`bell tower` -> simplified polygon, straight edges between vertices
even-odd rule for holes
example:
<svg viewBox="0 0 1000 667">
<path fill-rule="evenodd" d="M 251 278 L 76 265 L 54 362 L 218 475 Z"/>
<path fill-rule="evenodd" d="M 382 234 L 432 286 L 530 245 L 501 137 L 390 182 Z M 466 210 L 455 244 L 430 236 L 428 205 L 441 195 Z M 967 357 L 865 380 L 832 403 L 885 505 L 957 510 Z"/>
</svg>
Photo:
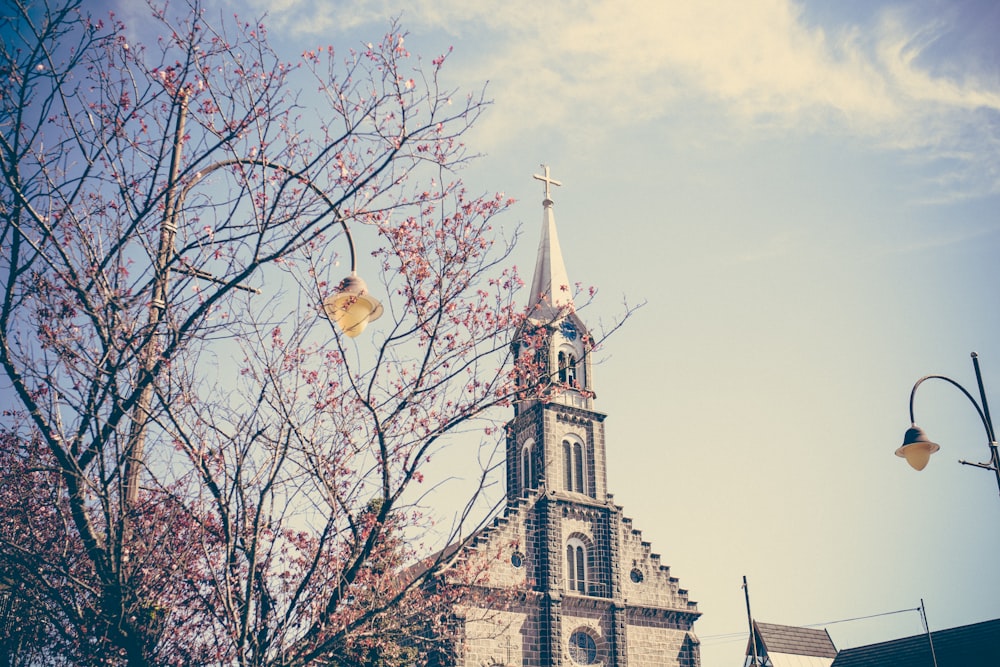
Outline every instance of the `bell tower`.
<svg viewBox="0 0 1000 667">
<path fill-rule="evenodd" d="M 529 295 L 527 316 L 513 344 L 521 384 L 512 419 L 507 423 L 506 458 L 507 503 L 501 516 L 469 540 L 461 556 L 467 561 L 478 559 L 490 572 L 490 587 L 517 592 L 509 605 L 480 620 L 465 615 L 459 666 L 503 665 L 507 667 L 700 667 L 700 652 L 692 626 L 700 614 L 695 604 L 607 490 L 605 415 L 594 410 L 595 388 L 592 360 L 595 341 L 576 310 L 556 231 L 551 187 L 560 185 L 543 165 L 544 173 L 534 177 L 544 183 L 541 238 Z"/>
<path fill-rule="evenodd" d="M 606 499 L 606 473 L 603 422 L 605 416 L 593 410 L 594 394 L 592 366 L 593 338 L 575 310 L 572 291 L 557 235 L 551 186 L 561 186 L 560 182 L 551 178 L 548 166 L 543 165 L 544 174 L 533 176 L 544 183 L 542 230 L 529 297 L 528 319 L 515 345 L 518 355 L 531 355 L 533 370 L 530 375 L 535 386 L 527 387 L 523 398 L 515 404 L 515 418 L 510 424 L 511 430 L 518 433 L 508 444 L 508 498 L 513 500 L 544 484 L 547 491 L 584 497 L 603 503 Z"/>
</svg>

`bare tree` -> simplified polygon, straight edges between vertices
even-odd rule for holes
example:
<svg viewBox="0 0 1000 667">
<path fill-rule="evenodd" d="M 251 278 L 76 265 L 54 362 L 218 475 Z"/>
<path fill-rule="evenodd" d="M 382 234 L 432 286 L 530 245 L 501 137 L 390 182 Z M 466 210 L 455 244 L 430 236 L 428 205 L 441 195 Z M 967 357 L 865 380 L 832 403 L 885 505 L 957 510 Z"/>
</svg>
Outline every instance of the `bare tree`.
<svg viewBox="0 0 1000 667">
<path fill-rule="evenodd" d="M 153 12 L 160 39 L 132 44 L 118 19 L 91 17 L 77 0 L 54 6 L 5 0 L 3 13 L 10 18 L 0 57 L 4 83 L 0 88 L 0 362 L 4 368 L 3 479 L 0 525 L 0 582 L 15 582 L 24 620 L 17 636 L 31 645 L 19 660 L 52 664 L 194 664 L 247 665 L 355 664 L 376 654 L 381 664 L 424 661 L 447 634 L 447 606 L 476 587 L 443 589 L 423 586 L 439 562 L 403 570 L 429 523 L 416 503 L 426 467 L 448 434 L 476 428 L 489 453 L 502 436 L 491 430 L 491 408 L 508 404 L 528 369 L 509 360 L 511 341 L 523 318 L 513 300 L 521 280 L 503 264 L 512 247 L 492 229 L 492 219 L 510 203 L 501 196 L 470 197 L 452 172 L 469 158 L 460 139 L 487 104 L 480 93 L 464 97 L 441 85 L 445 55 L 427 61 L 411 58 L 397 25 L 376 43 L 345 50 L 315 49 L 288 63 L 269 48 L 265 27 L 255 22 L 209 22 L 199 6 Z M 353 231 L 369 252 L 387 315 L 356 340 L 321 316 L 324 304 L 334 319 L 370 296 L 362 282 L 347 281 L 354 291 L 335 305 L 337 256 L 355 258 Z M 458 573 L 473 584 L 483 573 Z"/>
</svg>

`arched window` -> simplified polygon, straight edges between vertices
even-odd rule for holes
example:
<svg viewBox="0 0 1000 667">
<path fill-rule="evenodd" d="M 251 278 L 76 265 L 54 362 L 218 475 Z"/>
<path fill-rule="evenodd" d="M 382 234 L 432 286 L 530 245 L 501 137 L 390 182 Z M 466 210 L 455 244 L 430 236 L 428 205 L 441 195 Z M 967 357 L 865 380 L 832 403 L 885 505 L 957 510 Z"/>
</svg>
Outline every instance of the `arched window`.
<svg viewBox="0 0 1000 667">
<path fill-rule="evenodd" d="M 573 465 L 572 460 L 572 447 L 570 442 L 565 439 L 562 443 L 564 462 L 564 476 L 566 489 L 571 491 L 573 487 L 572 484 L 572 469 Z"/>
<path fill-rule="evenodd" d="M 529 439 L 522 448 L 521 457 L 521 480 L 522 488 L 527 489 L 532 489 L 537 488 L 538 484 L 537 473 L 534 458 L 534 439 Z"/>
<path fill-rule="evenodd" d="M 580 539 L 575 537 L 568 540 L 566 549 L 567 577 L 567 589 L 587 595 L 587 545 Z"/>
<path fill-rule="evenodd" d="M 573 461 L 574 465 L 573 472 L 573 490 L 577 491 L 581 493 L 586 493 L 584 469 L 585 470 L 584 464 L 583 445 L 578 442 L 573 444 Z"/>
<path fill-rule="evenodd" d="M 586 484 L 586 472 L 585 451 L 583 445 L 579 441 L 566 439 L 562 441 L 564 462 L 565 484 L 567 490 L 582 493 L 587 493 Z"/>
<path fill-rule="evenodd" d="M 567 364 L 564 382 L 570 386 L 576 386 L 577 382 L 577 361 L 575 355 L 571 354 L 567 354 Z"/>
<path fill-rule="evenodd" d="M 545 375 L 549 372 L 548 351 L 534 344 L 529 339 L 518 343 L 517 351 L 516 372 L 515 382 L 517 387 L 522 388 L 533 386 Z"/>
<path fill-rule="evenodd" d="M 560 383 L 575 386 L 577 382 L 577 362 L 576 355 L 571 352 L 561 351 L 557 354 L 558 368 L 558 378 Z"/>
</svg>

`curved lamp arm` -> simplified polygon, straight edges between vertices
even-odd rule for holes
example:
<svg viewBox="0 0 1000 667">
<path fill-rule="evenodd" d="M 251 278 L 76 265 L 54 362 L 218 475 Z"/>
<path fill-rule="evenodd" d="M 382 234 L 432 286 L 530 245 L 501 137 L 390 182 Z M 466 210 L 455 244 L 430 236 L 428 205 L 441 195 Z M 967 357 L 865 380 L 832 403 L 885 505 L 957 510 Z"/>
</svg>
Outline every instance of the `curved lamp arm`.
<svg viewBox="0 0 1000 667">
<path fill-rule="evenodd" d="M 340 327 L 346 335 L 353 338 L 360 334 L 369 323 L 379 318 L 383 312 L 382 304 L 368 293 L 367 285 L 357 274 L 357 263 L 355 246 L 352 235 L 346 221 L 340 214 L 335 203 L 315 184 L 301 172 L 263 158 L 232 158 L 214 163 L 201 169 L 181 189 L 174 200 L 174 211 L 178 210 L 188 192 L 205 177 L 216 170 L 235 165 L 255 165 L 281 172 L 298 180 L 320 197 L 334 214 L 337 222 L 342 226 L 350 250 L 350 275 L 341 281 L 333 294 L 323 301 L 323 307 L 325 314 Z M 171 224 L 176 230 L 176 223 Z"/>
<path fill-rule="evenodd" d="M 910 393 L 909 411 L 911 426 L 906 432 L 903 444 L 895 451 L 896 455 L 906 459 L 909 464 L 918 471 L 923 469 L 928 463 L 930 455 L 939 450 L 940 446 L 929 439 L 921 428 L 916 426 L 914 414 L 914 400 L 917 388 L 924 382 L 931 379 L 942 380 L 959 389 L 976 409 L 987 435 L 990 458 L 988 463 L 979 463 L 960 460 L 960 463 L 992 471 L 996 477 L 998 488 L 1000 490 L 1000 457 L 987 401 L 977 354 L 974 351 L 971 355 L 973 361 L 981 403 L 976 401 L 975 397 L 958 382 L 945 376 L 935 375 L 924 376 L 915 383 Z"/>
<path fill-rule="evenodd" d="M 915 426 L 914 411 L 914 399 L 917 388 L 924 382 L 931 379 L 942 380 L 959 389 L 969 400 L 975 408 L 983 424 L 990 442 L 995 441 L 992 426 L 987 415 L 969 391 L 956 381 L 948 377 L 939 375 L 931 375 L 920 378 L 914 385 L 910 393 L 909 412 L 911 425 Z"/>
<path fill-rule="evenodd" d="M 296 171 L 282 164 L 273 162 L 264 158 L 232 158 L 213 163 L 199 170 L 183 187 L 178 193 L 175 202 L 175 208 L 179 208 L 189 191 L 205 177 L 221 168 L 237 165 L 256 165 L 284 173 L 298 180 L 320 197 L 334 213 L 336 217 L 336 221 L 340 223 L 346 236 L 350 252 L 350 269 L 352 274 L 356 274 L 356 253 L 352 235 L 345 219 L 340 215 L 336 205 L 323 190 L 316 185 L 300 171 Z"/>
</svg>

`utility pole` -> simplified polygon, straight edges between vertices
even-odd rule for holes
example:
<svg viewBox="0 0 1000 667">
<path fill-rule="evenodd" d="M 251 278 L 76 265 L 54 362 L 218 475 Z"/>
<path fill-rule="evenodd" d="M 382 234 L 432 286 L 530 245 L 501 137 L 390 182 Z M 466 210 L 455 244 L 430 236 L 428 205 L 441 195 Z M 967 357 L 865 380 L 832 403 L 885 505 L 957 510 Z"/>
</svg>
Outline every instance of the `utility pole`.
<svg viewBox="0 0 1000 667">
<path fill-rule="evenodd" d="M 748 584 L 746 575 L 744 575 L 742 587 L 745 593 L 746 609 L 750 635 L 751 654 L 753 659 L 752 667 L 759 667 L 760 663 L 757 650 L 756 634 L 752 617 L 750 604 Z"/>
<path fill-rule="evenodd" d="M 151 377 L 161 352 L 157 344 L 157 330 L 164 318 L 166 312 L 170 265 L 175 249 L 178 211 L 177 188 L 181 162 L 188 102 L 187 93 L 182 90 L 179 94 L 179 103 L 164 210 L 155 265 L 155 271 L 148 326 L 149 336 L 142 353 L 142 371 L 138 376 L 139 382 L 146 382 L 133 409 L 124 470 L 125 483 L 124 494 L 125 511 L 134 506 L 138 498 L 139 480 L 143 465 L 144 447 L 154 392 L 154 383 Z"/>
</svg>

